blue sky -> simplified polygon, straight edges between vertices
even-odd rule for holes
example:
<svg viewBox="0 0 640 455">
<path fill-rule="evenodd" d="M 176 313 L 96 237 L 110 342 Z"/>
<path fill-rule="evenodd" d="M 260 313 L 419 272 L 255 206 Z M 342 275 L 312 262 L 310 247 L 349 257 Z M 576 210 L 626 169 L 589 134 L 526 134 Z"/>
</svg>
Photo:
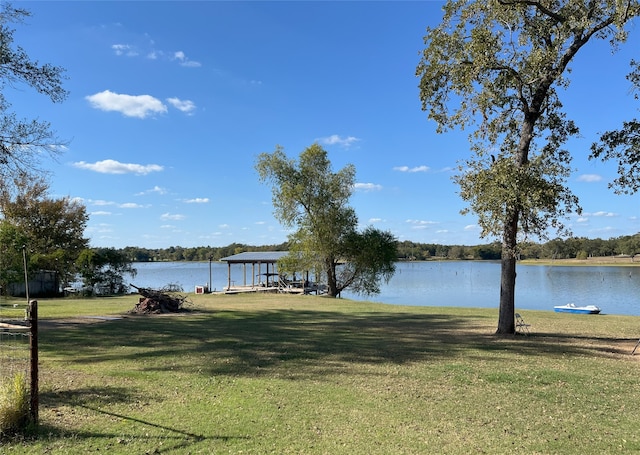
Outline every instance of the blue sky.
<svg viewBox="0 0 640 455">
<path fill-rule="evenodd" d="M 281 145 L 292 158 L 316 141 L 327 150 L 335 171 L 350 163 L 355 165 L 357 185 L 351 201 L 362 226 L 371 225 L 392 232 L 398 239 L 429 243 L 476 245 L 493 239 L 480 239 L 475 216 L 458 214 L 464 206 L 450 177 L 459 161 L 469 156 L 467 132 L 455 131 L 440 136 L 420 107 L 415 71 L 426 28 L 440 22 L 442 1 L 385 2 L 343 1 L 57 2 L 16 2 L 34 14 L 16 28 L 15 40 L 34 59 L 65 67 L 70 95 L 63 104 L 53 104 L 45 97 L 18 86 L 7 92 L 18 114 L 51 122 L 53 129 L 69 144 L 60 158 L 43 162 L 51 174 L 52 195 L 81 198 L 90 216 L 86 233 L 92 246 L 165 248 L 171 246 L 222 246 L 233 242 L 260 245 L 284 242 L 288 233 L 274 218 L 269 187 L 259 182 L 254 167 L 257 155 Z M 598 134 L 638 115 L 639 101 L 634 100 L 625 78 L 634 49 L 640 48 L 638 30 L 632 30 L 629 42 L 613 55 L 607 43 L 590 44 L 573 64 L 572 85 L 561 95 L 568 115 L 580 126 L 582 137 L 570 143 L 575 171 L 568 183 L 580 199 L 584 213 L 567 221 L 576 236 L 608 238 L 640 232 L 638 196 L 616 196 L 606 186 L 615 176 L 615 165 L 587 160 L 590 145 Z"/>
</svg>

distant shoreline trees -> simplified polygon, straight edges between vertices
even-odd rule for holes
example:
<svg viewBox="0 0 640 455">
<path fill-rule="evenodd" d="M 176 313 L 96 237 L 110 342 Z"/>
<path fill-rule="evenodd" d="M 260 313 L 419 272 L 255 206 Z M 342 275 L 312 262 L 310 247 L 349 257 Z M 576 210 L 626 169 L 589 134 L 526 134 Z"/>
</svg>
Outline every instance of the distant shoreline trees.
<svg viewBox="0 0 640 455">
<path fill-rule="evenodd" d="M 527 242 L 520 245 L 519 259 L 563 259 L 625 255 L 633 255 L 640 252 L 640 233 L 623 236 L 607 239 L 578 237 L 552 239 L 544 243 Z M 214 261 L 218 261 L 222 258 L 243 252 L 274 251 L 289 251 L 288 242 L 279 244 L 265 245 L 254 245 L 235 243 L 220 247 L 203 246 L 193 247 L 172 246 L 167 248 L 148 248 L 128 246 L 117 250 L 133 262 L 151 262 Z M 501 246 L 499 242 L 475 245 L 449 245 L 417 242 L 405 240 L 397 242 L 397 261 L 416 261 L 448 259 L 453 260 L 500 260 Z"/>
</svg>

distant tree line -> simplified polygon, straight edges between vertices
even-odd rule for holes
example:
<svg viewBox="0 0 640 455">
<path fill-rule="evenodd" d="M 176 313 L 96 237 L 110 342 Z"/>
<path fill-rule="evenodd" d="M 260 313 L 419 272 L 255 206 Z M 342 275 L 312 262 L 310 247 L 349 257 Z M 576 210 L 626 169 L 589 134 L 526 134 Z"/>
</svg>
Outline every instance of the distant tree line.
<svg viewBox="0 0 640 455">
<path fill-rule="evenodd" d="M 275 245 L 271 245 L 255 246 L 238 243 L 232 243 L 226 246 L 220 247 L 201 246 L 197 247 L 187 247 L 173 246 L 162 249 L 152 249 L 137 247 L 126 247 L 118 250 L 133 262 L 187 261 L 207 261 L 209 260 L 218 261 L 222 258 L 249 251 L 253 252 L 264 251 L 288 251 L 290 245 L 286 242 Z"/>
<path fill-rule="evenodd" d="M 606 240 L 581 237 L 557 238 L 544 243 L 526 242 L 519 245 L 519 259 L 566 259 L 640 254 L 640 233 L 634 235 L 617 237 Z M 289 245 L 285 242 L 280 244 L 259 246 L 237 243 L 221 247 L 202 246 L 198 247 L 185 247 L 173 246 L 163 249 L 152 249 L 137 247 L 127 247 L 117 250 L 133 262 L 178 261 L 218 261 L 222 258 L 248 251 L 288 251 Z M 498 242 L 473 246 L 459 245 L 446 245 L 427 243 L 420 243 L 406 240 L 398 242 L 398 261 L 416 261 L 449 259 L 454 260 L 500 260 L 501 246 Z"/>
<path fill-rule="evenodd" d="M 640 254 L 640 233 L 629 236 L 622 236 L 605 240 L 597 238 L 593 239 L 582 237 L 558 238 L 550 240 L 545 243 L 523 242 L 518 246 L 518 259 L 585 259 L 589 257 L 597 257 Z M 399 260 L 420 260 L 445 259 L 460 260 L 464 259 L 479 260 L 499 260 L 501 256 L 501 244 L 497 242 L 477 246 L 425 244 L 408 241 L 403 241 L 398 243 Z"/>
</svg>

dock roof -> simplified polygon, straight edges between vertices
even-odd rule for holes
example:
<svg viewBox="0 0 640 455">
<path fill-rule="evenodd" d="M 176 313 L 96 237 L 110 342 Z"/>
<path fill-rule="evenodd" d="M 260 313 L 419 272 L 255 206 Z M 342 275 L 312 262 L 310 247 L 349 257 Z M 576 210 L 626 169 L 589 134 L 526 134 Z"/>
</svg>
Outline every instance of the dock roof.
<svg viewBox="0 0 640 455">
<path fill-rule="evenodd" d="M 245 252 L 222 258 L 219 260 L 229 263 L 276 263 L 281 258 L 289 254 L 289 251 L 273 251 L 271 252 Z"/>
</svg>

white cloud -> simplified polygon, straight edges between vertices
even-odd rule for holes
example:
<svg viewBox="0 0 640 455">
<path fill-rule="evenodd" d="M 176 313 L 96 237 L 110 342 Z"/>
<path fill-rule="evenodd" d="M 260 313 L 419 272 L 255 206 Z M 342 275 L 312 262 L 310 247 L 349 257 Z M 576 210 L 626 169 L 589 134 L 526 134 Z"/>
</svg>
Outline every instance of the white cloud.
<svg viewBox="0 0 640 455">
<path fill-rule="evenodd" d="M 106 160 L 100 161 L 93 163 L 89 163 L 82 161 L 73 163 L 73 166 L 82 169 L 90 170 L 96 172 L 108 174 L 121 174 L 132 173 L 140 175 L 145 175 L 154 172 L 158 172 L 163 170 L 162 166 L 154 164 L 143 165 L 128 163 L 121 163 L 115 160 L 108 159 Z"/>
<path fill-rule="evenodd" d="M 601 217 L 614 217 L 618 215 L 612 212 L 598 211 L 599 212 L 589 213 L 591 214 L 587 213 L 583 214 L 586 216 Z"/>
<path fill-rule="evenodd" d="M 154 186 L 153 188 L 136 194 L 137 196 L 154 193 L 158 194 L 163 195 L 167 193 L 167 190 L 163 188 L 158 186 Z"/>
<path fill-rule="evenodd" d="M 581 217 L 577 218 L 576 222 L 580 223 L 584 223 L 588 222 L 588 218 L 584 217 Z"/>
<path fill-rule="evenodd" d="M 134 203 L 124 203 L 119 205 L 120 208 L 130 209 L 143 208 L 144 206 Z"/>
<path fill-rule="evenodd" d="M 91 216 L 106 216 L 111 215 L 111 212 L 107 211 L 93 211 L 95 212 L 91 212 Z"/>
<path fill-rule="evenodd" d="M 190 100 L 181 100 L 175 97 L 171 98 L 167 98 L 166 101 L 174 107 L 179 110 L 185 113 L 189 114 L 197 108 L 194 102 Z"/>
<path fill-rule="evenodd" d="M 121 56 L 134 57 L 138 55 L 139 55 L 137 51 L 133 46 L 126 44 L 115 44 L 111 46 L 117 56 Z"/>
<path fill-rule="evenodd" d="M 115 203 L 110 201 L 100 200 L 89 200 L 88 202 L 93 205 L 100 206 L 116 205 L 115 204 Z"/>
<path fill-rule="evenodd" d="M 423 225 L 431 225 L 438 224 L 437 222 L 433 221 L 421 220 L 411 219 L 407 219 L 406 222 L 410 224 Z"/>
<path fill-rule="evenodd" d="M 367 221 L 372 224 L 381 222 L 384 220 L 380 218 L 371 218 Z"/>
<path fill-rule="evenodd" d="M 471 224 L 473 225 L 468 225 L 464 227 L 464 230 L 467 231 L 474 231 L 479 230 L 479 226 L 477 225 Z"/>
<path fill-rule="evenodd" d="M 406 222 L 412 225 L 411 229 L 419 230 L 424 229 L 426 229 L 431 226 L 434 225 L 438 224 L 437 222 L 424 220 L 411 219 L 407 219 Z"/>
<path fill-rule="evenodd" d="M 378 184 L 368 183 L 356 183 L 354 184 L 354 188 L 355 190 L 366 191 L 377 191 L 382 189 L 383 187 L 382 186 Z"/>
<path fill-rule="evenodd" d="M 173 52 L 160 50 L 155 48 L 155 42 L 148 34 L 136 38 L 137 44 L 113 44 L 111 48 L 117 56 L 134 57 L 143 56 L 150 60 L 157 60 L 162 59 L 165 61 L 173 61 L 184 67 L 198 67 L 202 66 L 200 62 L 189 59 L 183 51 L 179 51 Z"/>
<path fill-rule="evenodd" d="M 98 234 L 102 234 L 114 232 L 110 225 L 105 223 L 101 223 L 96 225 L 87 227 L 86 232 L 92 236 L 90 237 L 95 237 L 97 233 Z M 108 236 L 104 235 L 100 235 L 100 238 L 111 238 Z"/>
<path fill-rule="evenodd" d="M 618 231 L 619 230 L 615 227 L 611 226 L 607 226 L 599 229 L 594 229 L 589 232 L 595 233 L 599 233 L 600 235 L 612 232 Z"/>
<path fill-rule="evenodd" d="M 170 220 L 177 221 L 182 220 L 186 217 L 184 215 L 180 214 L 174 214 L 166 213 L 161 215 L 161 219 L 164 220 Z"/>
<path fill-rule="evenodd" d="M 598 182 L 602 180 L 602 176 L 595 174 L 583 174 L 578 177 L 578 181 L 591 183 L 592 182 Z"/>
<path fill-rule="evenodd" d="M 192 199 L 188 199 L 183 202 L 188 203 L 190 204 L 193 203 L 198 204 L 207 203 L 209 202 L 209 198 L 194 198 Z"/>
<path fill-rule="evenodd" d="M 393 170 L 403 172 L 415 173 L 416 172 L 427 172 L 431 169 L 429 167 L 425 165 L 420 165 L 422 166 L 417 166 L 411 168 L 407 166 L 398 166 L 393 168 Z"/>
<path fill-rule="evenodd" d="M 89 102 L 93 108 L 99 109 L 105 111 L 115 111 L 129 117 L 145 118 L 154 114 L 163 114 L 167 112 L 167 108 L 161 101 L 154 97 L 149 95 L 131 95 L 114 93 L 109 90 L 90 95 L 85 97 Z"/>
<path fill-rule="evenodd" d="M 351 136 L 343 138 L 338 135 L 332 135 L 327 137 L 321 138 L 319 140 L 322 144 L 329 145 L 337 145 L 344 148 L 348 148 L 352 146 L 352 145 L 357 142 L 361 139 Z"/>
<path fill-rule="evenodd" d="M 181 66 L 188 67 L 200 67 L 201 63 L 196 61 L 190 60 L 190 59 L 186 57 L 185 53 L 181 51 L 176 51 L 178 52 L 174 52 L 173 59 L 178 61 Z"/>
</svg>

